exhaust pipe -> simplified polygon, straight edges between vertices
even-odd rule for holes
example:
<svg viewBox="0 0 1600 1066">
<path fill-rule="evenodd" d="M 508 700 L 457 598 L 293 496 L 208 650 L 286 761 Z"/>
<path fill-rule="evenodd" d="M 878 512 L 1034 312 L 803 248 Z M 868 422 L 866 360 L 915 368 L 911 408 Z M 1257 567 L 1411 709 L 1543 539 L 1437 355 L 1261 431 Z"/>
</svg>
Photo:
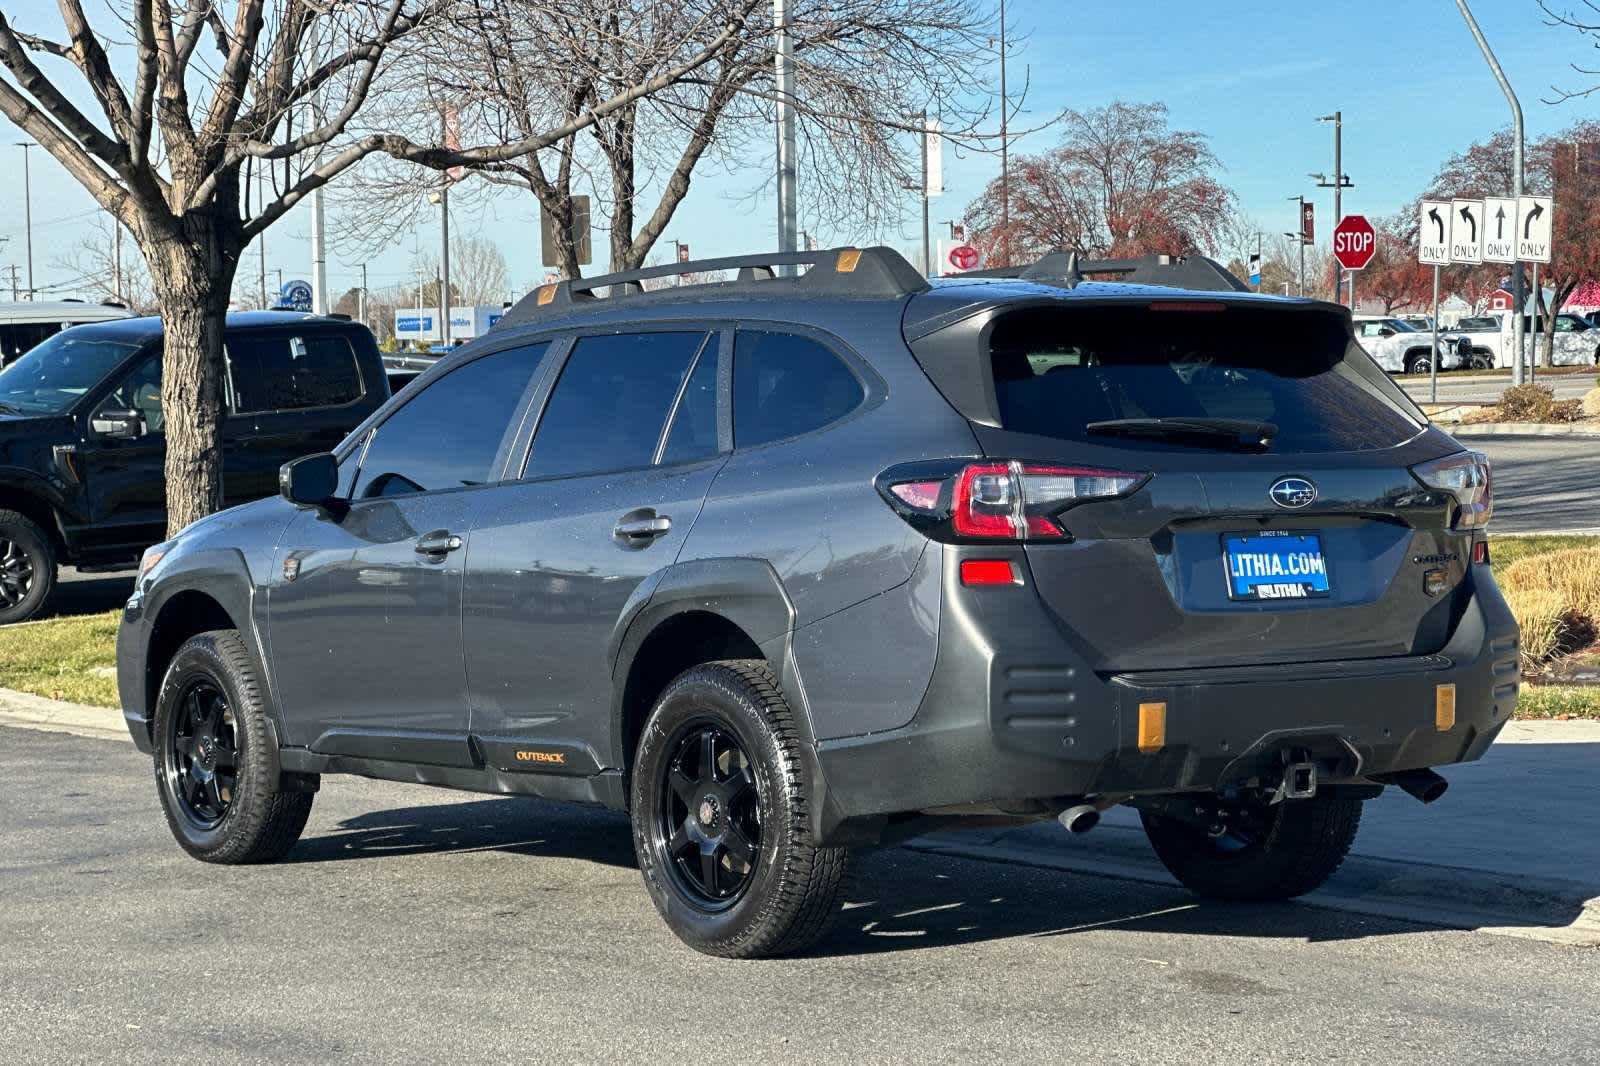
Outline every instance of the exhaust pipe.
<svg viewBox="0 0 1600 1066">
<path fill-rule="evenodd" d="M 1058 820 L 1066 830 L 1075 834 L 1086 833 L 1097 825 L 1100 819 L 1100 812 L 1094 804 L 1081 804 L 1062 811 L 1058 816 Z"/>
<path fill-rule="evenodd" d="M 1448 781 L 1430 769 L 1415 769 L 1393 773 L 1373 775 L 1371 779 L 1380 783 L 1395 785 L 1424 804 L 1429 804 L 1440 798 L 1448 788 Z"/>
</svg>

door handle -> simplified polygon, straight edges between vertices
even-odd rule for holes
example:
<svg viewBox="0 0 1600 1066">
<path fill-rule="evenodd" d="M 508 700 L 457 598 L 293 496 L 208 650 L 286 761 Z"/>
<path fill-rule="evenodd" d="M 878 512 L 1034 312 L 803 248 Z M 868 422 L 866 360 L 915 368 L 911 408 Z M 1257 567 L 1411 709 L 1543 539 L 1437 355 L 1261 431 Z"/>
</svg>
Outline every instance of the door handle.
<svg viewBox="0 0 1600 1066">
<path fill-rule="evenodd" d="M 614 537 L 625 547 L 642 548 L 670 531 L 671 527 L 670 516 L 658 515 L 652 509 L 644 508 L 624 514 L 618 521 L 613 530 Z"/>
<path fill-rule="evenodd" d="M 440 557 L 461 548 L 463 544 L 462 538 L 446 530 L 437 530 L 420 536 L 414 548 L 417 554 Z"/>
</svg>

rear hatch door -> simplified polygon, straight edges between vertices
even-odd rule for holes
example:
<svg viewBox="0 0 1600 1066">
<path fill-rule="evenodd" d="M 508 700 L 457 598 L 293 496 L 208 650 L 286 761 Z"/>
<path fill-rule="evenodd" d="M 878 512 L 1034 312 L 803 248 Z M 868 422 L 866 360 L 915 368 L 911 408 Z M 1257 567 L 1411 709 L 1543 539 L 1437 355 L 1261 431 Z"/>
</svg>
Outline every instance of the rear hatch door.
<svg viewBox="0 0 1600 1066">
<path fill-rule="evenodd" d="M 1060 463 L 1150 475 L 1140 490 L 1124 498 L 1082 503 L 1055 516 L 1066 537 L 1027 543 L 1032 580 L 1066 636 L 1097 670 L 1119 671 L 1323 661 L 1431 653 L 1444 646 L 1463 606 L 1470 535 L 1451 532 L 1452 502 L 1418 482 L 1409 468 L 1461 449 L 1435 428 L 1358 346 L 1342 309 L 1322 304 L 1122 297 L 1100 301 L 1082 295 L 998 312 L 973 335 L 991 393 L 967 412 L 986 457 Z M 937 382 L 937 358 L 924 362 Z"/>
</svg>

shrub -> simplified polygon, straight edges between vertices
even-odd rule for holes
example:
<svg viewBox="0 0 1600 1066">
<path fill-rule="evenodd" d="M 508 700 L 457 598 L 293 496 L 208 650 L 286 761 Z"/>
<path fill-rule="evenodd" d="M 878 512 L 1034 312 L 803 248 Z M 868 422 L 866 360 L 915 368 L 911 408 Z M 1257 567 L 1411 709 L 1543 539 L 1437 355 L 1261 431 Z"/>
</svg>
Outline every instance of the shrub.
<svg viewBox="0 0 1600 1066">
<path fill-rule="evenodd" d="M 1581 400 L 1581 410 L 1586 417 L 1600 417 L 1600 385 L 1587 392 Z"/>
<path fill-rule="evenodd" d="M 1561 596 L 1552 590 L 1534 590 L 1506 591 L 1506 599 L 1521 629 L 1520 655 L 1523 671 L 1533 671 L 1554 657 L 1561 650 L 1564 631 Z"/>
<path fill-rule="evenodd" d="M 1502 394 L 1498 407 L 1501 420 L 1513 422 L 1566 423 L 1574 422 L 1582 417 L 1582 400 L 1557 400 L 1552 388 L 1535 383 L 1528 383 L 1507 388 Z"/>
<path fill-rule="evenodd" d="M 1576 548 L 1529 556 L 1518 560 L 1500 571 L 1499 583 L 1522 629 L 1523 669 L 1533 669 L 1555 657 L 1589 645 L 1600 630 L 1600 548 Z"/>
</svg>

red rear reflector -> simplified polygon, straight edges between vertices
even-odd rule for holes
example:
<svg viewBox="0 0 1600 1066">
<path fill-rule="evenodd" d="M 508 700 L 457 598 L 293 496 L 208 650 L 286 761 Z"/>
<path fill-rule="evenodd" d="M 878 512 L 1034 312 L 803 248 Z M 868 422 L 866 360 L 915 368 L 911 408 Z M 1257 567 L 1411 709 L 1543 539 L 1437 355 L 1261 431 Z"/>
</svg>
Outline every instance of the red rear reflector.
<svg viewBox="0 0 1600 1066">
<path fill-rule="evenodd" d="M 963 585 L 971 586 L 994 585 L 1013 585 L 1021 583 L 1011 562 L 1006 560 L 980 560 L 963 560 L 960 564 L 960 574 Z"/>
<path fill-rule="evenodd" d="M 1489 564 L 1490 560 L 1488 546 L 1488 542 L 1480 540 L 1474 544 L 1472 552 L 1472 559 L 1473 563 L 1481 565 Z"/>
<path fill-rule="evenodd" d="M 1196 312 L 1202 313 L 1221 312 L 1225 310 L 1226 306 L 1220 302 L 1198 301 L 1163 301 L 1149 304 L 1148 311 Z"/>
<path fill-rule="evenodd" d="M 889 491 L 909 506 L 921 510 L 931 511 L 937 507 L 943 481 L 932 480 L 928 481 L 902 483 L 891 486 Z"/>
</svg>

